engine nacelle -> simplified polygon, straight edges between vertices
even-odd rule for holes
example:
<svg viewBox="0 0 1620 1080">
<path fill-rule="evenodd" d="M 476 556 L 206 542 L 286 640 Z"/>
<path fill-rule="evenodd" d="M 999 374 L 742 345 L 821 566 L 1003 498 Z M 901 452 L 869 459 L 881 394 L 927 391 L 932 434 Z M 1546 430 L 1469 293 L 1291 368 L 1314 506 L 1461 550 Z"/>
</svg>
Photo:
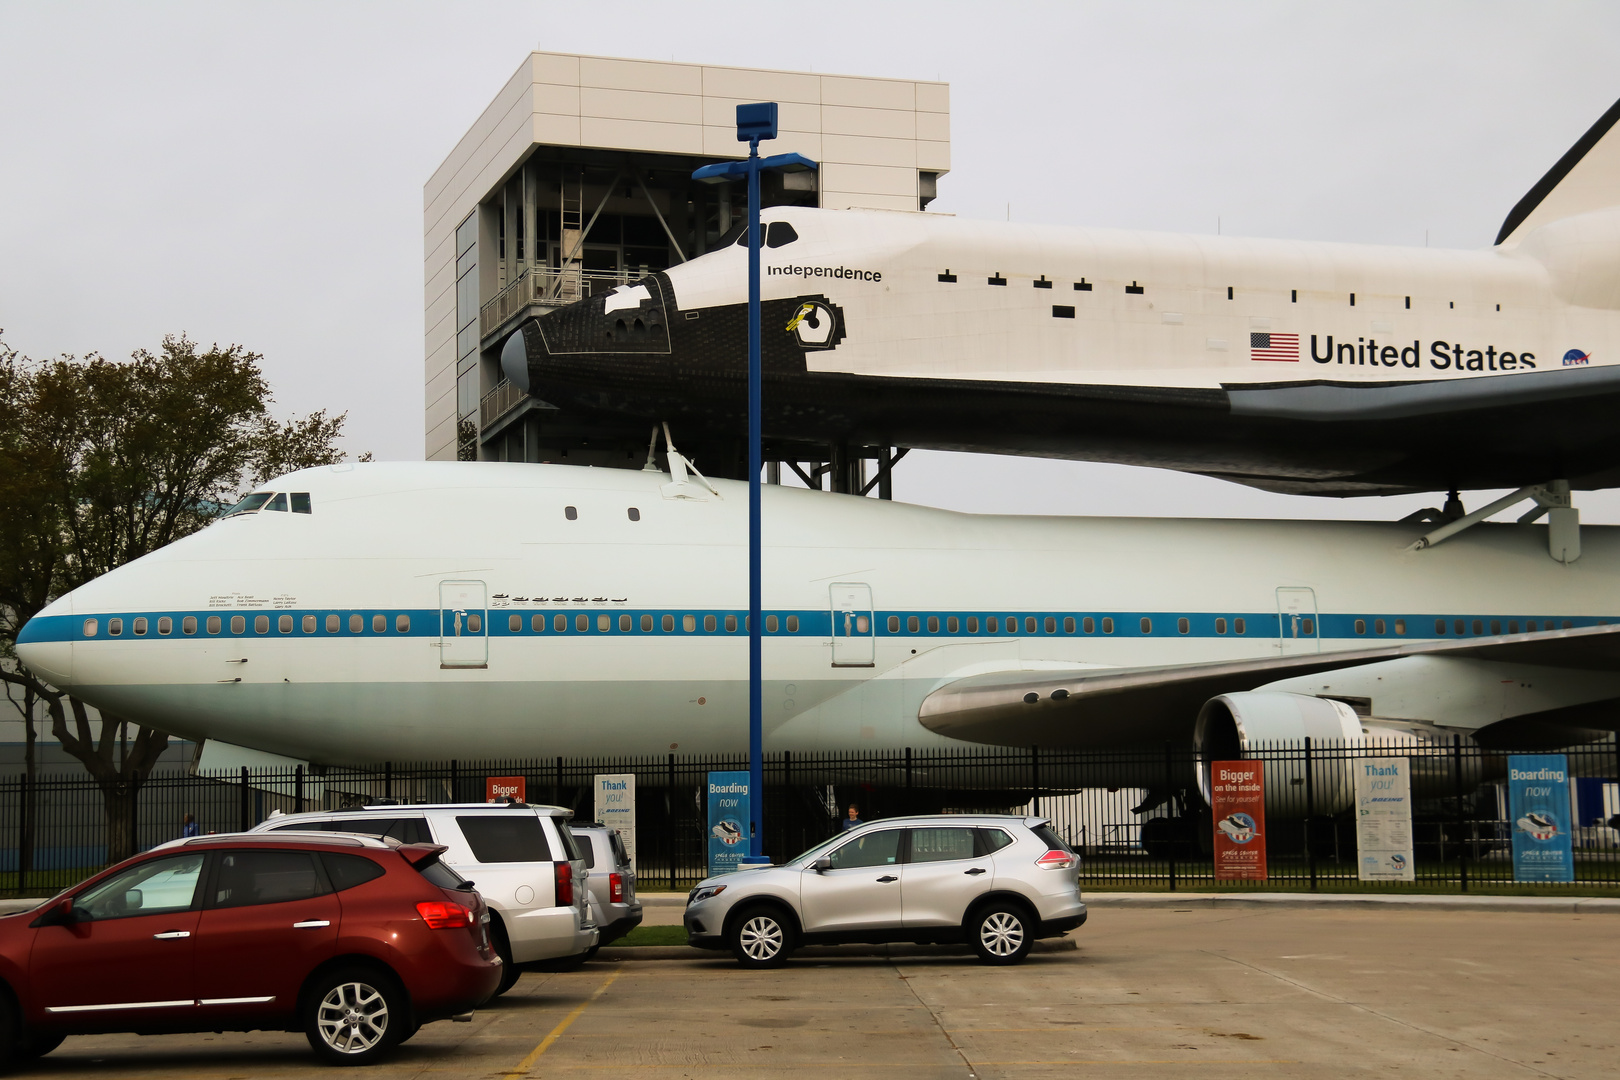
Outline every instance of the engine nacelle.
<svg viewBox="0 0 1620 1080">
<path fill-rule="evenodd" d="M 1349 705 L 1339 701 L 1285 692 L 1246 692 L 1218 696 L 1205 703 L 1198 716 L 1194 734 L 1198 787 L 1207 804 L 1211 802 L 1211 762 L 1242 760 L 1279 743 L 1291 744 L 1288 752 L 1268 759 L 1265 778 L 1266 810 L 1268 816 L 1298 818 L 1306 815 L 1306 760 L 1301 745 L 1306 737 L 1325 750 L 1364 740 L 1363 722 Z M 1338 813 L 1352 804 L 1354 797 L 1353 779 L 1340 760 L 1312 760 L 1309 809 L 1317 815 Z"/>
</svg>

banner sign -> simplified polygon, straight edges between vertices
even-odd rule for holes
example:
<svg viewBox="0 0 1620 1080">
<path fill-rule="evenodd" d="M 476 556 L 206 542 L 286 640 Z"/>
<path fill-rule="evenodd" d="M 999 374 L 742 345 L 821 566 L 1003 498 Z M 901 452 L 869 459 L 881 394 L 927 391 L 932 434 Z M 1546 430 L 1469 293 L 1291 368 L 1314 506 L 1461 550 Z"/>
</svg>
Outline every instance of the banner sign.
<svg viewBox="0 0 1620 1080">
<path fill-rule="evenodd" d="M 1566 755 L 1558 754 L 1540 755 L 1510 755 L 1508 761 L 1509 816 L 1512 822 L 1512 850 L 1515 881 L 1546 882 L 1570 882 L 1574 880 L 1572 842 L 1570 826 L 1571 798 Z"/>
<path fill-rule="evenodd" d="M 1267 876 L 1265 840 L 1263 761 L 1218 761 L 1211 764 L 1211 788 L 1214 825 L 1214 872 L 1217 881 L 1265 880 Z"/>
<path fill-rule="evenodd" d="M 1356 834 L 1359 879 L 1363 881 L 1415 881 L 1409 758 L 1380 758 L 1353 762 L 1353 767 L 1357 811 Z"/>
<path fill-rule="evenodd" d="M 708 772 L 707 796 L 708 812 L 708 863 L 710 876 L 737 871 L 741 858 L 749 851 L 748 832 L 751 819 L 749 795 L 749 773 L 745 771 Z"/>
<path fill-rule="evenodd" d="M 595 820 L 618 832 L 633 869 L 636 862 L 635 827 L 635 811 L 636 791 L 634 774 L 596 774 L 594 778 L 595 794 Z"/>
<path fill-rule="evenodd" d="M 526 803 L 526 778 L 521 776 L 515 777 L 486 777 L 486 802 L 494 803 L 509 798 Z"/>
</svg>

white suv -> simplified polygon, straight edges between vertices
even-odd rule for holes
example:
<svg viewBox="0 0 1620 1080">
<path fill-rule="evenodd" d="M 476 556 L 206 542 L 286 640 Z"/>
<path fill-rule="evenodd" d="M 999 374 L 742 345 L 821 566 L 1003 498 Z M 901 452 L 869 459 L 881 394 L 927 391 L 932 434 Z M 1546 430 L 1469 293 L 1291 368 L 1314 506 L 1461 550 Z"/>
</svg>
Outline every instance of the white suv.
<svg viewBox="0 0 1620 1080">
<path fill-rule="evenodd" d="M 798 944 L 904 941 L 971 944 L 983 962 L 998 964 L 1021 962 L 1037 938 L 1058 936 L 1083 924 L 1087 916 L 1078 883 L 1079 858 L 1042 818 L 995 815 L 940 815 L 877 820 L 852 829 L 783 864 L 707 878 L 691 891 L 683 919 L 691 946 L 730 950 L 744 967 L 779 965 Z"/>
<path fill-rule="evenodd" d="M 581 959 L 598 944 L 598 931 L 591 917 L 586 864 L 568 824 L 573 812 L 563 807 L 475 803 L 471 804 L 376 805 L 313 813 L 275 814 L 251 831 L 313 830 L 393 837 L 405 843 L 433 843 L 448 848 L 439 860 L 473 882 L 491 910 L 490 935 L 505 965 L 497 995 L 514 985 L 524 966 L 546 961 Z"/>
</svg>

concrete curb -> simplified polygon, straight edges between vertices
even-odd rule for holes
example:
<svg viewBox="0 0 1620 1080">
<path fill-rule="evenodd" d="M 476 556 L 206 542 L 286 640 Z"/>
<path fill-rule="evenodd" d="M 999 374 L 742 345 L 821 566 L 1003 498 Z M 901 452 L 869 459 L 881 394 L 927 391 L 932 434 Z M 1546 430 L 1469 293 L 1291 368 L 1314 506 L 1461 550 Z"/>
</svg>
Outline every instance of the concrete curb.
<svg viewBox="0 0 1620 1080">
<path fill-rule="evenodd" d="M 858 944 L 809 946 L 796 950 L 792 956 L 801 959 L 871 957 L 969 956 L 973 952 L 968 945 L 930 945 L 897 943 L 885 945 Z M 721 950 L 703 950 L 688 946 L 644 946 L 640 947 L 607 947 L 600 950 L 594 959 L 607 961 L 686 960 L 710 959 L 732 963 L 731 953 Z M 1052 953 L 1076 951 L 1079 946 L 1077 940 L 1066 938 L 1036 940 L 1031 952 Z"/>
</svg>

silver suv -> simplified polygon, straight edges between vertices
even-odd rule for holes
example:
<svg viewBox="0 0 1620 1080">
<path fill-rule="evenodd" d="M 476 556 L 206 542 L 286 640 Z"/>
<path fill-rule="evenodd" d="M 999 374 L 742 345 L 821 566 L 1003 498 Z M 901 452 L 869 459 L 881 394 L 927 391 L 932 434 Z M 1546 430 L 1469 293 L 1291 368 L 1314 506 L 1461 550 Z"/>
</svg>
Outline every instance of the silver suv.
<svg viewBox="0 0 1620 1080">
<path fill-rule="evenodd" d="M 599 822 L 572 822 L 571 829 L 584 857 L 588 871 L 592 918 L 599 929 L 601 946 L 609 945 L 640 925 L 643 918 L 643 908 L 636 896 L 636 874 L 618 831 Z"/>
<path fill-rule="evenodd" d="M 524 966 L 549 961 L 583 960 L 598 944 L 598 932 L 591 918 L 586 864 L 568 825 L 573 811 L 563 807 L 474 803 L 470 804 L 376 805 L 321 812 L 274 815 L 251 831 L 312 830 L 392 837 L 406 843 L 433 843 L 447 847 L 440 861 L 473 882 L 491 910 L 490 934 L 505 966 L 497 996 L 515 984 Z"/>
<path fill-rule="evenodd" d="M 1083 924 L 1087 913 L 1078 888 L 1079 858 L 1042 818 L 995 815 L 939 815 L 878 820 L 856 827 L 783 864 L 707 878 L 690 892 L 684 917 L 689 944 L 706 949 L 728 949 L 746 967 L 775 967 L 800 944 L 893 942 L 970 943 L 985 963 L 1010 964 L 1023 960 L 1037 938 L 1058 936 Z"/>
</svg>

